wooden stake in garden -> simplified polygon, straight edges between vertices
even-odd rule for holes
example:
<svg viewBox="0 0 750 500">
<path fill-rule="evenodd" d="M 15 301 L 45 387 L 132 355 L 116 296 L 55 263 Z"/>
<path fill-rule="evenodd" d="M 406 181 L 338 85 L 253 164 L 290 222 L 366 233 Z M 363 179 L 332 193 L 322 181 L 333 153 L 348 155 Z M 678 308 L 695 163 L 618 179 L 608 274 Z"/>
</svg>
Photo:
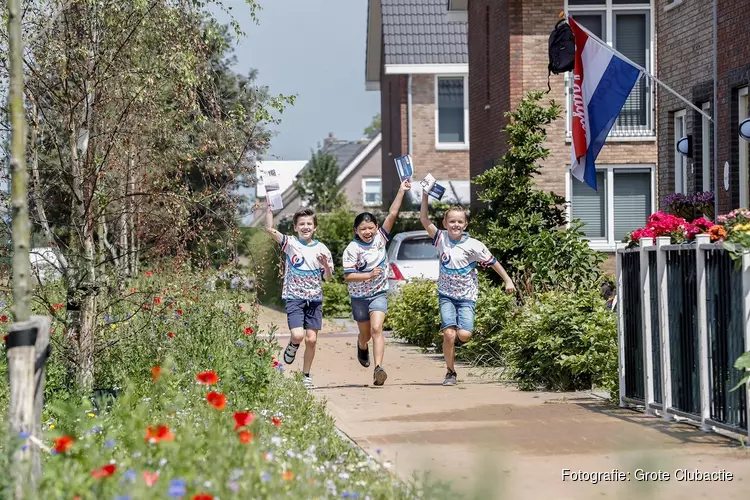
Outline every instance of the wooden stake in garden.
<svg viewBox="0 0 750 500">
<path fill-rule="evenodd" d="M 6 342 L 10 390 L 9 422 L 11 432 L 25 441 L 13 456 L 11 475 L 15 481 L 13 495 L 15 499 L 23 498 L 25 491 L 33 489 L 41 471 L 38 446 L 32 443 L 39 439 L 44 380 L 44 365 L 48 352 L 50 322 L 48 318 L 38 316 L 30 317 L 30 227 L 27 198 L 28 173 L 26 167 L 26 126 L 23 99 L 24 82 L 20 0 L 8 0 L 8 21 L 10 78 L 9 101 L 11 132 L 11 200 L 13 255 L 12 265 L 13 319 Z M 35 380 L 35 372 L 39 372 L 39 380 Z M 37 348 L 43 355 L 37 356 Z"/>
</svg>

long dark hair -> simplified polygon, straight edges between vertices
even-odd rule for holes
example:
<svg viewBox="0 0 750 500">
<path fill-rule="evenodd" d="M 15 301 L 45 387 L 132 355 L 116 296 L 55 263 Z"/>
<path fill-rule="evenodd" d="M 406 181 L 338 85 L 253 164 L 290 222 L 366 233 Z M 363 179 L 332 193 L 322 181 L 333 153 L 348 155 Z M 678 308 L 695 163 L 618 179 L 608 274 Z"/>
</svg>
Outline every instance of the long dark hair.
<svg viewBox="0 0 750 500">
<path fill-rule="evenodd" d="M 360 239 L 356 232 L 357 227 L 364 222 L 371 222 L 377 226 L 378 224 L 377 220 L 375 215 L 369 212 L 363 212 L 355 217 L 353 226 L 354 230 L 354 239 Z"/>
</svg>

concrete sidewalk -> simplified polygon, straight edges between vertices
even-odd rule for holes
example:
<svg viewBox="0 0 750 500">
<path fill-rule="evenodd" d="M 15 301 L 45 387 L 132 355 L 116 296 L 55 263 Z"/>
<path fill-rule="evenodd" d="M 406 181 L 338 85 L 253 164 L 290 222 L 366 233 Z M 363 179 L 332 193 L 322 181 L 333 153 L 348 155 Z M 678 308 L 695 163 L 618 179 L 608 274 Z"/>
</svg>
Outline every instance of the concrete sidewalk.
<svg viewBox="0 0 750 500">
<path fill-rule="evenodd" d="M 407 480 L 416 472 L 427 471 L 450 481 L 463 498 L 531 499 L 545 497 L 557 499 L 624 498 L 748 498 L 750 490 L 750 453 L 736 442 L 685 424 L 668 423 L 633 411 L 614 408 L 586 394 L 530 393 L 468 375 L 469 369 L 458 367 L 459 386 L 444 388 L 441 384 L 445 371 L 442 359 L 388 339 L 384 366 L 390 375 L 384 387 L 372 387 L 372 367 L 364 370 L 356 360 L 356 334 L 321 334 L 312 375 L 317 388 L 313 392 L 325 400 L 340 429 L 371 454 L 391 464 L 392 470 Z M 621 470 L 629 480 L 599 482 L 562 480 L 563 469 L 591 473 Z M 676 469 L 706 472 L 725 470 L 735 475 L 732 481 L 716 482 L 677 480 Z M 669 472 L 670 480 L 637 481 L 637 470 Z M 300 370 L 303 350 L 291 369 Z"/>
</svg>

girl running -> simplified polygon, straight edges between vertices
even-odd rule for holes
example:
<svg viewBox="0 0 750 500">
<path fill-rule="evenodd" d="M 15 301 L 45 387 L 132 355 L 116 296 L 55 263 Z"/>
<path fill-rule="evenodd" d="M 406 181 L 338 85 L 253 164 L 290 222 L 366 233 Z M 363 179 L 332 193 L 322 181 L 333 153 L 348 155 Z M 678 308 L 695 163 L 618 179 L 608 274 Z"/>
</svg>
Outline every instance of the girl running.
<svg viewBox="0 0 750 500">
<path fill-rule="evenodd" d="M 373 214 L 366 212 L 359 214 L 354 221 L 355 238 L 346 248 L 343 255 L 343 262 L 345 277 L 351 299 L 352 312 L 359 329 L 357 348 L 357 358 L 363 367 L 370 367 L 368 342 L 372 337 L 375 367 L 374 372 L 374 385 L 382 386 L 388 377 L 382 366 L 384 353 L 383 325 L 387 311 L 388 269 L 386 246 L 391 237 L 390 233 L 397 218 L 405 193 L 411 189 L 411 183 L 408 179 L 403 181 L 397 194 L 382 225 L 378 227 L 377 220 Z"/>
</svg>

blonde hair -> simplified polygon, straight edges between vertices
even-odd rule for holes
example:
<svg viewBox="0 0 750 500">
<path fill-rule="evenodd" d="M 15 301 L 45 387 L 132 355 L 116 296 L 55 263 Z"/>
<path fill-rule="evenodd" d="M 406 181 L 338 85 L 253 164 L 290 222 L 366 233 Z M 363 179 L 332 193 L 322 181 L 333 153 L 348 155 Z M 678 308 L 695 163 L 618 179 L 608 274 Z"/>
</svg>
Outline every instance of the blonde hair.
<svg viewBox="0 0 750 500">
<path fill-rule="evenodd" d="M 469 220 L 468 210 L 464 207 L 460 205 L 453 205 L 448 208 L 444 214 L 443 221 L 447 221 L 450 212 L 458 212 L 463 213 L 464 216 L 468 224 Z"/>
</svg>

